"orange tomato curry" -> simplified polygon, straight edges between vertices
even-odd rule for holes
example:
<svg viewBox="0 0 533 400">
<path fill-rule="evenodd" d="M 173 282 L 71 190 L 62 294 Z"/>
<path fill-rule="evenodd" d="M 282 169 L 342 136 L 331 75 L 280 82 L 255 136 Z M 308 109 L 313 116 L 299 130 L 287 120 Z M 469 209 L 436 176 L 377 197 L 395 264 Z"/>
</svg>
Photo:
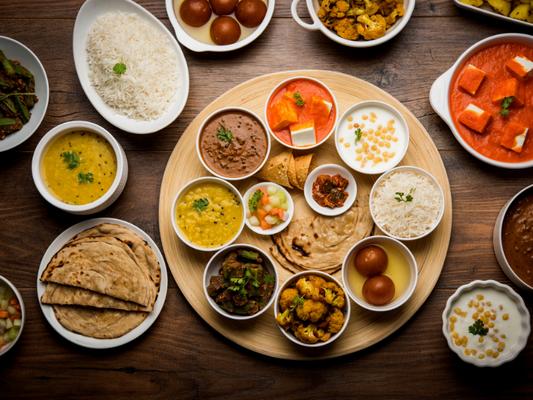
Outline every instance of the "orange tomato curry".
<svg viewBox="0 0 533 400">
<path fill-rule="evenodd" d="M 290 102 L 291 107 L 296 113 L 298 117 L 298 122 L 290 125 L 294 125 L 314 121 L 316 141 L 316 143 L 320 143 L 330 132 L 335 122 L 336 112 L 335 105 L 332 97 L 326 88 L 318 83 L 307 79 L 297 79 L 289 82 L 281 88 L 272 96 L 268 105 L 267 114 L 267 121 L 274 134 L 283 142 L 293 146 L 290 129 L 290 126 L 277 130 L 274 129 L 273 124 L 274 117 L 273 112 L 273 105 L 283 98 L 286 92 L 295 93 L 300 92 L 300 96 L 304 101 L 304 105 L 300 106 L 296 105 L 296 98 Z M 312 107 L 312 96 L 321 98 L 333 105 L 329 113 L 329 117 L 325 118 L 323 115 L 324 110 Z"/>
<path fill-rule="evenodd" d="M 493 103 L 492 99 L 495 87 L 500 82 L 515 77 L 506 67 L 506 63 L 517 56 L 520 51 L 529 59 L 533 61 L 533 47 L 515 43 L 505 43 L 491 46 L 478 52 L 469 59 L 465 63 L 456 73 L 452 80 L 449 96 L 449 102 L 451 114 L 455 127 L 466 142 L 475 150 L 486 157 L 497 161 L 511 163 L 525 162 L 533 159 L 533 77 L 521 82 L 525 87 L 525 105 L 521 107 L 515 107 L 511 104 L 508 117 L 500 115 L 501 105 Z M 458 120 L 459 115 L 467 108 L 471 102 L 480 108 L 492 114 L 492 118 L 484 132 L 480 134 L 462 124 Z M 522 150 L 519 154 L 501 145 L 503 137 L 508 126 L 511 121 L 517 122 L 529 128 Z M 458 81 L 469 64 L 484 71 L 486 76 L 474 96 L 458 86 Z"/>
</svg>

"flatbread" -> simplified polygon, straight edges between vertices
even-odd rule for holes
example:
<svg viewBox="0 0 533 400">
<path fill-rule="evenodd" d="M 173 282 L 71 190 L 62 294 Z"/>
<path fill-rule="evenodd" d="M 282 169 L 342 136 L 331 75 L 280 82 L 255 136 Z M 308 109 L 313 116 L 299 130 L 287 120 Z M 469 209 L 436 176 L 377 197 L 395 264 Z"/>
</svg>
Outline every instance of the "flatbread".
<svg viewBox="0 0 533 400">
<path fill-rule="evenodd" d="M 316 166 L 316 158 L 314 153 L 313 153 L 295 158 L 295 167 L 297 182 L 296 186 L 300 189 L 304 190 L 305 183 L 307 178 L 310 173 Z"/>
<path fill-rule="evenodd" d="M 101 339 L 111 339 L 121 337 L 142 323 L 146 318 L 149 313 L 139 312 L 130 312 L 117 310 L 101 309 L 95 309 L 82 307 L 54 305 L 53 308 L 56 318 L 65 328 L 73 332 L 81 334 L 85 336 Z"/>
<path fill-rule="evenodd" d="M 292 189 L 293 187 L 290 183 L 288 175 L 289 165 L 290 160 L 292 156 L 292 150 L 287 150 L 272 158 L 267 160 L 263 168 L 255 175 L 260 179 L 278 184 Z"/>
<path fill-rule="evenodd" d="M 274 258 L 283 266 L 293 272 L 298 272 L 310 270 L 316 270 L 331 274 L 341 268 L 345 256 L 353 245 L 370 235 L 374 226 L 368 205 L 368 195 L 362 199 L 358 199 L 351 208 L 340 216 L 332 217 L 321 216 L 309 217 L 294 221 L 283 231 L 272 236 L 277 247 L 272 247 L 271 252 Z"/>
</svg>

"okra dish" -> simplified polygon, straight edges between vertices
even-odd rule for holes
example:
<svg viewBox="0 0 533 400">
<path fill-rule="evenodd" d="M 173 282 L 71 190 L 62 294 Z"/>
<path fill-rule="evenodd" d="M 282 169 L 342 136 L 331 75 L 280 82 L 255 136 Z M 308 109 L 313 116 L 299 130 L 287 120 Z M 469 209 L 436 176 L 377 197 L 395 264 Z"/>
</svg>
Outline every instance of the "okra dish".
<svg viewBox="0 0 533 400">
<path fill-rule="evenodd" d="M 4 139 L 6 135 L 19 130 L 30 120 L 31 116 L 29 110 L 33 108 L 38 99 L 35 95 L 35 80 L 33 74 L 17 61 L 9 60 L 0 48 L 0 140 Z"/>
<path fill-rule="evenodd" d="M 266 307 L 273 293 L 276 279 L 263 264 L 263 257 L 257 252 L 251 251 L 243 248 L 232 251 L 226 255 L 219 271 L 219 274 L 211 277 L 209 286 L 207 288 L 208 295 L 213 298 L 220 308 L 230 313 L 242 315 L 253 315 Z"/>
</svg>

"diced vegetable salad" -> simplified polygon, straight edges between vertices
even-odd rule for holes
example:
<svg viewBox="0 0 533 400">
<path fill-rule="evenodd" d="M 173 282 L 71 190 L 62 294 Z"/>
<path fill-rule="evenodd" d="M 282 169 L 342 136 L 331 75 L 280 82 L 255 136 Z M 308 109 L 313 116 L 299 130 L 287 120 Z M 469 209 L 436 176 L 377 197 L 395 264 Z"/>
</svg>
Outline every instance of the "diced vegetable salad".
<svg viewBox="0 0 533 400">
<path fill-rule="evenodd" d="M 21 307 L 17 298 L 12 289 L 3 282 L 0 282 L 0 347 L 1 347 L 15 340 L 19 334 L 22 323 Z"/>
<path fill-rule="evenodd" d="M 266 230 L 279 225 L 289 219 L 289 215 L 288 211 L 289 207 L 285 193 L 274 186 L 268 185 L 265 190 L 257 189 L 248 199 L 248 210 L 246 216 L 251 226 L 259 226 L 264 230 Z"/>
</svg>

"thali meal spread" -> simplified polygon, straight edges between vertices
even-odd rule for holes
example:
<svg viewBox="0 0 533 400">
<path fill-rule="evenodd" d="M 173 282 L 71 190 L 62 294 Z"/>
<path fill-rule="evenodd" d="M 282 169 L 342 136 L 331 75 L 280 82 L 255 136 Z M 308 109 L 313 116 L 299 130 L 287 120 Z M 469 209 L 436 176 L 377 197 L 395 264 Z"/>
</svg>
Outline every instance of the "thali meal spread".
<svg viewBox="0 0 533 400">
<path fill-rule="evenodd" d="M 256 175 L 257 178 L 284 186 L 290 188 L 294 187 L 303 190 L 307 178 L 309 174 L 316 166 L 316 159 L 314 153 L 294 157 L 293 150 L 287 150 L 274 157 L 268 159 L 264 166 Z"/>
<path fill-rule="evenodd" d="M 531 76 L 533 72 L 533 47 L 517 43 L 503 43 L 484 48 L 469 58 L 452 79 L 449 95 L 450 112 L 456 129 L 467 144 L 480 154 L 495 161 L 515 163 L 533 160 L 533 146 L 527 135 L 533 120 L 533 107 L 529 94 L 533 89 L 533 80 Z"/>
<path fill-rule="evenodd" d="M 503 292 L 492 288 L 478 288 L 464 293 L 453 303 L 449 317 L 449 334 L 453 339 L 454 345 L 459 348 L 464 348 L 463 355 L 475 358 L 478 362 L 487 363 L 495 362 L 499 356 L 505 356 L 513 347 L 517 343 L 522 331 L 521 322 L 521 316 L 516 302 Z"/>
<path fill-rule="evenodd" d="M 282 142 L 288 145 L 298 147 L 306 147 L 315 145 L 321 142 L 331 133 L 336 121 L 335 101 L 330 93 L 323 85 L 316 81 L 308 79 L 295 79 L 282 86 L 270 97 L 267 109 L 267 119 L 269 127 L 277 138 Z"/>
<path fill-rule="evenodd" d="M 219 270 L 219 274 L 211 277 L 209 286 L 207 288 L 208 295 L 212 297 L 220 308 L 232 314 L 245 315 L 253 315 L 265 308 L 273 294 L 276 279 L 263 264 L 263 259 L 259 253 L 244 247 L 230 252 L 225 258 Z"/>
<path fill-rule="evenodd" d="M 31 116 L 29 110 L 33 108 L 38 99 L 35 95 L 35 79 L 32 73 L 22 66 L 19 61 L 8 60 L 0 48 L 0 140 L 4 139 L 6 135 L 19 130 L 30 120 Z"/>
<path fill-rule="evenodd" d="M 199 138 L 199 147 L 202 158 L 206 165 L 214 172 L 224 177 L 237 178 L 249 175 L 258 169 L 268 155 L 268 142 L 267 133 L 260 122 L 252 115 L 241 110 L 228 110 L 220 113 L 212 117 L 204 126 Z"/>
<path fill-rule="evenodd" d="M 339 207 L 343 207 L 344 203 L 350 194 L 345 191 L 349 183 L 348 179 L 344 178 L 339 174 L 333 176 L 327 175 L 319 175 L 313 185 L 313 199 L 322 207 L 328 207 L 332 208 Z"/>
<path fill-rule="evenodd" d="M 505 256 L 509 265 L 519 278 L 528 285 L 533 287 L 533 238 L 532 234 L 533 220 L 533 193 L 529 192 L 514 201 L 509 208 L 503 222 L 502 231 L 502 243 Z"/>
<path fill-rule="evenodd" d="M 7 284 L 0 279 L 0 354 L 7 345 L 16 339 L 20 332 L 22 324 L 22 314 L 21 307 L 15 293 L 11 289 Z"/>
<path fill-rule="evenodd" d="M 185 237 L 197 246 L 205 248 L 217 248 L 229 242 L 238 234 L 244 217 L 242 204 L 238 196 L 231 190 L 219 183 L 205 183 L 193 187 L 183 194 L 178 201 L 174 215 L 178 226 Z"/>
<path fill-rule="evenodd" d="M 280 225 L 288 220 L 290 216 L 286 193 L 282 190 L 277 189 L 276 186 L 270 185 L 263 190 L 259 188 L 244 201 L 247 205 L 247 218 L 251 226 L 260 226 L 263 231 Z"/>
</svg>

